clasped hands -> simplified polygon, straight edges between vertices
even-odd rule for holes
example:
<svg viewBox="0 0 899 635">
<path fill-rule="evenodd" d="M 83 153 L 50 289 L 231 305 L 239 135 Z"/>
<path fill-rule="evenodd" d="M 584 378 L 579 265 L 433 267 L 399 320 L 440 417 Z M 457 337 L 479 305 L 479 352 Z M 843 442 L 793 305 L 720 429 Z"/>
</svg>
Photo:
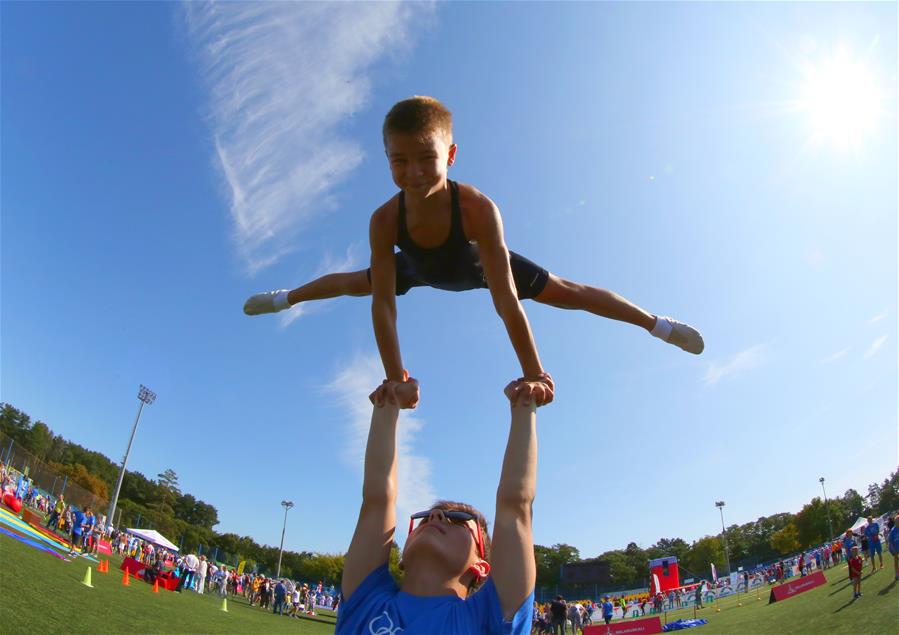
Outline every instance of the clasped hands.
<svg viewBox="0 0 899 635">
<path fill-rule="evenodd" d="M 510 401 L 513 406 L 529 405 L 533 401 L 538 407 L 552 403 L 554 396 L 554 383 L 549 373 L 543 372 L 534 377 L 523 377 L 512 381 L 504 388 L 504 393 Z M 371 403 L 380 408 L 386 403 L 397 405 L 402 409 L 413 409 L 417 407 L 419 400 L 419 384 L 417 380 L 409 376 L 406 370 L 402 381 L 385 379 L 369 396 Z"/>
</svg>

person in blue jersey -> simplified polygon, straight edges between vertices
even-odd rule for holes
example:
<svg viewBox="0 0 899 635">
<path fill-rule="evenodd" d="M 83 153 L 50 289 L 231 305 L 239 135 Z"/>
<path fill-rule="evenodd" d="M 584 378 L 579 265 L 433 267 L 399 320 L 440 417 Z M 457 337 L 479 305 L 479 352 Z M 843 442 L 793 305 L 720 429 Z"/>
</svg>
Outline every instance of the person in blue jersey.
<svg viewBox="0 0 899 635">
<path fill-rule="evenodd" d="M 93 525 L 94 520 L 91 507 L 87 506 L 83 511 L 74 511 L 71 530 L 70 545 L 70 550 L 68 555 L 72 556 L 76 554 L 76 547 L 80 547 L 84 535 L 85 529 L 90 529 Z"/>
<path fill-rule="evenodd" d="M 842 540 L 842 549 L 845 555 L 846 561 L 851 557 L 852 551 L 852 547 L 857 545 L 854 534 L 851 529 L 847 529 Z"/>
<path fill-rule="evenodd" d="M 491 537 L 483 515 L 468 504 L 443 501 L 412 515 L 400 565 L 405 574 L 399 587 L 388 570 L 389 555 L 397 527 L 397 424 L 399 409 L 418 397 L 418 384 L 413 378 L 401 383 L 391 395 L 381 386 L 370 397 L 374 405 L 365 456 L 362 504 L 353 537 L 346 556 L 341 587 L 345 600 L 341 605 L 335 635 L 369 634 L 390 635 L 459 635 L 472 633 L 526 635 L 530 632 L 536 573 L 532 529 L 532 505 L 536 492 L 537 445 L 536 440 L 536 404 L 545 403 L 552 389 L 547 376 L 534 381 L 521 379 L 512 382 L 504 389 L 511 405 L 511 422 L 496 499 L 495 526 Z M 459 469 L 466 469 L 465 457 L 459 457 Z"/>
<path fill-rule="evenodd" d="M 607 626 L 609 625 L 613 618 L 614 612 L 614 606 L 610 599 L 607 595 L 603 600 L 602 607 L 602 616 L 604 621 Z"/>
<path fill-rule="evenodd" d="M 899 580 L 899 516 L 897 514 L 893 520 L 893 524 L 890 528 L 889 532 L 887 536 L 888 549 L 894 560 L 894 572 L 895 580 Z"/>
<path fill-rule="evenodd" d="M 865 528 L 864 533 L 868 540 L 868 548 L 872 572 L 875 571 L 875 554 L 879 555 L 880 563 L 880 570 L 884 567 L 883 562 L 882 547 L 880 533 L 880 527 L 879 523 L 875 522 L 873 518 L 869 516 L 867 519 L 868 523 Z"/>
</svg>

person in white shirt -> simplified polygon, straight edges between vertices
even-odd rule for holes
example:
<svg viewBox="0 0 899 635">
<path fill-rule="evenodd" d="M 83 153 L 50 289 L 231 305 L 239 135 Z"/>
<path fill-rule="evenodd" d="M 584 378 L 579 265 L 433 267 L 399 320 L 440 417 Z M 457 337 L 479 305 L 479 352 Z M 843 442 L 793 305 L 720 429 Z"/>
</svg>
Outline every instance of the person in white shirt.
<svg viewBox="0 0 899 635">
<path fill-rule="evenodd" d="M 206 580 L 208 569 L 208 563 L 204 555 L 199 556 L 198 575 L 197 593 L 202 594 L 204 593 Z"/>
<path fill-rule="evenodd" d="M 222 567 L 218 572 L 217 576 L 218 592 L 221 597 L 227 597 L 227 589 L 229 574 L 226 568 Z"/>
<path fill-rule="evenodd" d="M 189 554 L 184 557 L 181 563 L 181 576 L 176 591 L 180 593 L 184 587 L 190 588 L 191 583 L 193 580 L 196 572 L 199 567 L 200 561 L 196 555 L 192 554 Z"/>
</svg>

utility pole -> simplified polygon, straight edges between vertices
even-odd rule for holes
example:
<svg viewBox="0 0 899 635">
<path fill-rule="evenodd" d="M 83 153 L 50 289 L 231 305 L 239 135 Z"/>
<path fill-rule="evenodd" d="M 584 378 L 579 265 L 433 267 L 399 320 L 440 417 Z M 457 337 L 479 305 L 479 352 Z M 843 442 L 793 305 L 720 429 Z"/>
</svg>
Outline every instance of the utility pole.
<svg viewBox="0 0 899 635">
<path fill-rule="evenodd" d="M 715 504 L 721 514 L 722 530 L 722 539 L 726 558 L 727 566 L 727 571 L 728 577 L 731 572 L 731 568 L 729 560 L 729 555 L 727 543 L 726 538 L 726 533 L 724 521 L 723 516 L 723 509 L 725 505 L 725 501 L 717 501 Z"/>
<path fill-rule="evenodd" d="M 825 509 L 827 517 L 829 536 L 828 534 L 828 539 L 832 539 L 834 536 L 831 519 L 829 511 L 829 504 L 827 496 L 825 487 L 824 486 L 825 479 L 823 476 L 818 479 L 821 484 L 824 495 Z"/>
<path fill-rule="evenodd" d="M 283 546 L 286 528 L 287 513 L 294 505 L 294 503 L 290 501 L 282 500 L 281 504 L 285 509 L 281 540 L 279 551 L 279 556 L 276 575 L 276 579 L 280 578 L 281 565 L 283 552 Z"/>
<path fill-rule="evenodd" d="M 143 406 L 151 404 L 156 400 L 156 394 L 144 386 L 140 385 L 138 396 L 140 403 L 136 419 L 135 419 L 126 451 L 123 458 L 117 482 L 107 516 L 107 522 L 111 526 L 113 521 L 119 495 L 128 459 L 140 418 Z"/>
</svg>

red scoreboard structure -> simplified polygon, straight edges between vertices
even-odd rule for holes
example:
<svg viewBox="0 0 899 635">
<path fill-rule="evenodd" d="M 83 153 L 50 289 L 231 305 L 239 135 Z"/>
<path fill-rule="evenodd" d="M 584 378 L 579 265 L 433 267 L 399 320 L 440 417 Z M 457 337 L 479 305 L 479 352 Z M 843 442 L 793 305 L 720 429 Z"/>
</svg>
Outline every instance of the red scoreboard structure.
<svg viewBox="0 0 899 635">
<path fill-rule="evenodd" d="M 649 561 L 650 575 L 650 590 L 652 594 L 667 591 L 671 589 L 675 589 L 681 586 L 679 574 L 678 561 L 675 556 L 654 559 Z"/>
</svg>

